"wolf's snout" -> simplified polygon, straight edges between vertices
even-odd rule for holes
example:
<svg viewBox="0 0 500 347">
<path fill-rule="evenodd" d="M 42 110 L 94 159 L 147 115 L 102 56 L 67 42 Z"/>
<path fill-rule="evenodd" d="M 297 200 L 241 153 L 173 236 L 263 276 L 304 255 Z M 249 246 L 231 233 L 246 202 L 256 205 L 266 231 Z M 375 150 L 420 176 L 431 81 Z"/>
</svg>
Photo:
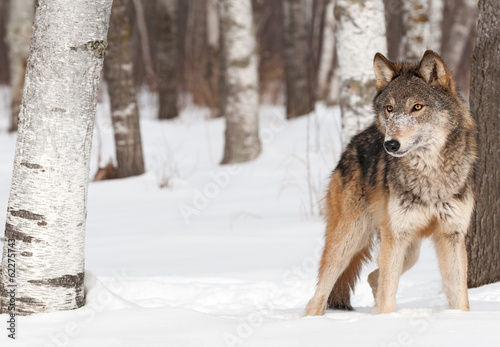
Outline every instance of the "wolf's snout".
<svg viewBox="0 0 500 347">
<path fill-rule="evenodd" d="M 398 151 L 399 150 L 401 145 L 400 144 L 397 140 L 389 140 L 391 141 L 386 141 L 384 142 L 384 146 L 387 151 L 387 152 L 394 153 Z"/>
</svg>

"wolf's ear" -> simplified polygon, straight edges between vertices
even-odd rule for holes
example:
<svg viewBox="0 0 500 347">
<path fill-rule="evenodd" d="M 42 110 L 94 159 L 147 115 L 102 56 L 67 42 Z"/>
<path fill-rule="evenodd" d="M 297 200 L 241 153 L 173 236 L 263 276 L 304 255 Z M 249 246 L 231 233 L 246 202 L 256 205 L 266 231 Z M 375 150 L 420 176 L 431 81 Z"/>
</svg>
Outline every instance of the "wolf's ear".
<svg viewBox="0 0 500 347">
<path fill-rule="evenodd" d="M 422 59 L 419 65 L 418 72 L 422 77 L 429 85 L 442 87 L 448 90 L 453 94 L 456 94 L 456 90 L 455 83 L 452 76 L 450 72 L 441 58 L 434 52 L 428 49 L 424 54 Z"/>
<path fill-rule="evenodd" d="M 386 87 L 391 81 L 396 74 L 396 69 L 393 63 L 388 60 L 380 53 L 376 53 L 374 60 L 374 69 L 376 80 L 376 86 L 378 91 L 380 91 Z"/>
</svg>

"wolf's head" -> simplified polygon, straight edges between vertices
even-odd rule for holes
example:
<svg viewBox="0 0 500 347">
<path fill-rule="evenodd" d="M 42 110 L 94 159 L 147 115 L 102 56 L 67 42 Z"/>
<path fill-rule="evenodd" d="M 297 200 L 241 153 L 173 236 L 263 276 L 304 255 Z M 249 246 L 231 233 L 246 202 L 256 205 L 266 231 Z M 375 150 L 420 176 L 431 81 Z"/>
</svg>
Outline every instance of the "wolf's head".
<svg viewBox="0 0 500 347">
<path fill-rule="evenodd" d="M 384 146 L 387 152 L 393 156 L 400 157 L 420 148 L 442 147 L 449 133 L 453 131 L 455 119 L 454 114 L 460 113 L 465 106 L 458 95 L 452 75 L 441 58 L 434 51 L 427 50 L 419 64 L 389 62 L 380 52 L 376 54 L 374 60 L 374 68 L 378 93 L 374 100 L 374 107 L 376 115 L 376 124 L 380 131 L 385 134 Z"/>
</svg>

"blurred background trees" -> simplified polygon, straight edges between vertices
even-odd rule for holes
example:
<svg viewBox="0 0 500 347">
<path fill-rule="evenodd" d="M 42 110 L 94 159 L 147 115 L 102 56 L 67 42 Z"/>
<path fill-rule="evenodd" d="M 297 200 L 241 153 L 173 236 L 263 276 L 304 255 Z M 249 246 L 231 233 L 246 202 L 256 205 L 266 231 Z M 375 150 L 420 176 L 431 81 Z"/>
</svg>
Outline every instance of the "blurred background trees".
<svg viewBox="0 0 500 347">
<path fill-rule="evenodd" d="M 456 76 L 463 93 L 468 98 L 471 59 L 475 40 L 478 12 L 476 0 L 366 0 L 362 1 L 330 0 L 251 0 L 253 16 L 252 30 L 255 35 L 257 44 L 256 51 L 258 63 L 258 89 L 260 103 L 285 105 L 288 119 L 313 112 L 315 102 L 323 101 L 330 105 L 343 104 L 341 93 L 354 92 L 353 84 L 346 86 L 347 73 L 344 67 L 348 64 L 350 69 L 362 69 L 360 58 L 363 54 L 372 55 L 364 44 L 360 44 L 360 37 L 367 38 L 375 34 L 370 28 L 386 28 L 386 42 L 366 40 L 392 60 L 419 60 L 424 50 L 430 48 L 443 56 Z M 189 104 L 208 108 L 212 118 L 221 116 L 225 90 L 221 70 L 220 2 L 216 0 L 126 0 L 125 9 L 130 19 L 130 56 L 132 61 L 133 83 L 136 89 L 145 89 L 160 96 L 157 118 L 170 119 L 177 117 L 181 109 Z M 20 39 L 13 39 L 19 29 L 8 23 L 21 23 L 16 16 L 25 18 L 33 9 L 34 0 L 0 0 L 0 84 L 11 84 L 12 112 L 14 116 L 20 102 L 18 98 L 19 71 L 24 69 L 25 61 L 22 54 L 14 54 L 5 52 L 21 52 L 26 49 L 26 42 Z M 356 5 L 369 14 L 359 22 L 364 26 L 343 29 L 342 24 L 349 17 L 347 11 L 353 10 Z M 342 107 L 346 132 L 353 116 L 346 111 L 350 107 Z M 356 107 L 354 114 L 359 117 L 363 107 Z M 350 49 L 356 54 L 346 53 L 342 48 Z M 373 95 L 366 95 L 368 104 Z M 110 33 L 117 29 L 111 26 Z M 345 105 L 354 105 L 352 100 Z"/>
</svg>

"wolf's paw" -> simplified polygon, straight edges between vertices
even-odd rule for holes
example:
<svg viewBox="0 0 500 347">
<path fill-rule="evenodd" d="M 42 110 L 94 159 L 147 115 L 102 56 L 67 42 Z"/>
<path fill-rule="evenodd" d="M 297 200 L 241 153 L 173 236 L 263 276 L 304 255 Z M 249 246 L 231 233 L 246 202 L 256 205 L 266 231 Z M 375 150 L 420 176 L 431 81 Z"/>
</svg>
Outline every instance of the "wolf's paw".
<svg viewBox="0 0 500 347">
<path fill-rule="evenodd" d="M 314 298 L 309 301 L 309 302 L 306 307 L 305 314 L 305 316 L 319 316 L 323 315 L 327 305 L 323 305 L 319 304 Z"/>
</svg>

